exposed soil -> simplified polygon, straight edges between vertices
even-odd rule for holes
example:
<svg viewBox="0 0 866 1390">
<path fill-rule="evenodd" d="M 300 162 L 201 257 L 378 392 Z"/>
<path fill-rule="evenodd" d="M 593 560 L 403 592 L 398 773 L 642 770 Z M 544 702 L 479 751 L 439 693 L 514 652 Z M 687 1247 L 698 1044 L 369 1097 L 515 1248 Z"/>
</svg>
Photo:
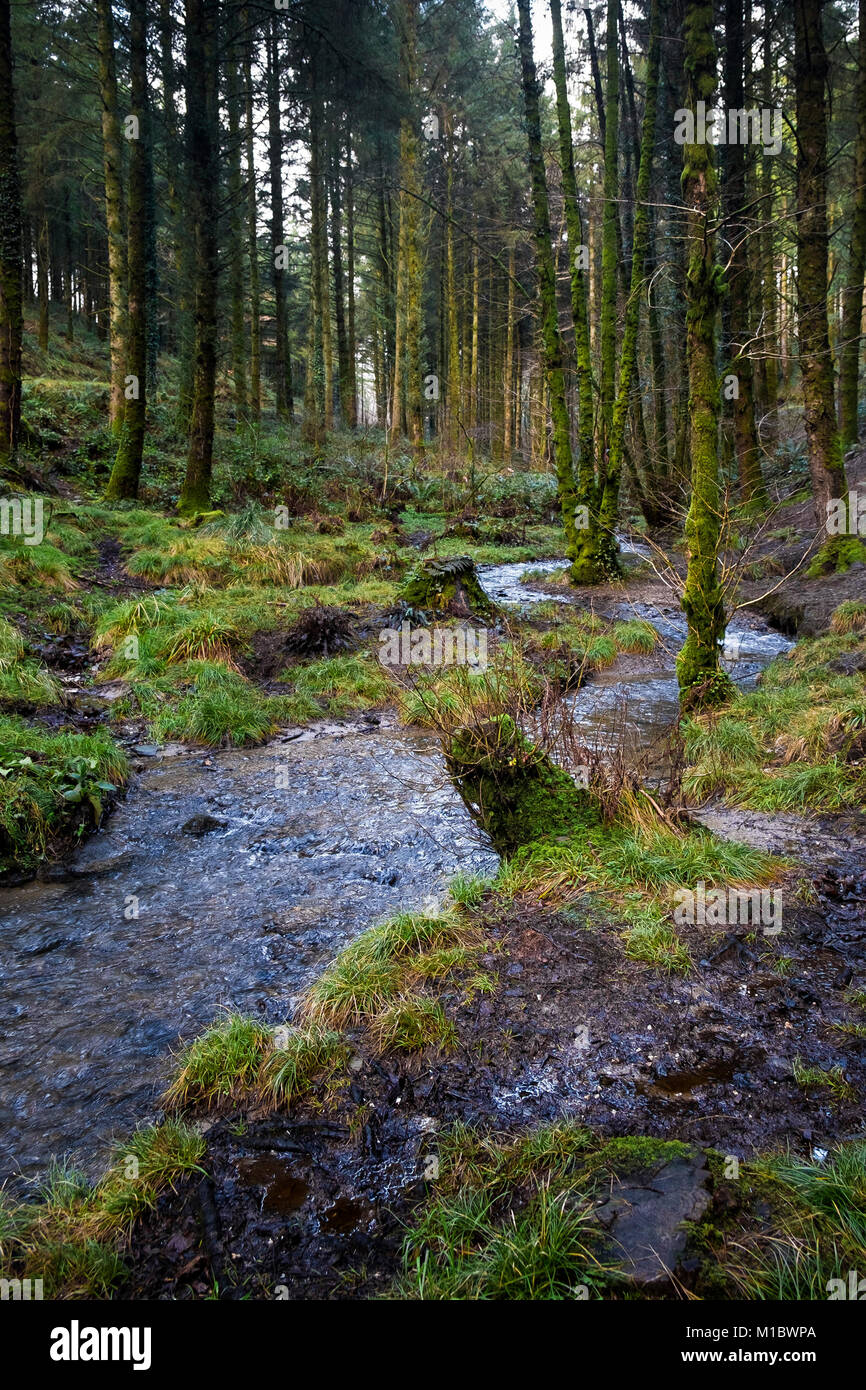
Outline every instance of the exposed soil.
<svg viewBox="0 0 866 1390">
<path fill-rule="evenodd" d="M 520 902 L 486 920 L 492 949 L 485 966 L 498 974 L 496 993 L 460 1007 L 456 992 L 449 1002 L 459 1026 L 460 1046 L 451 1056 L 375 1057 L 359 1038 L 349 1084 L 332 1103 L 326 1098 L 283 1115 L 222 1116 L 207 1129 L 206 1178 L 167 1197 L 137 1233 L 132 1254 L 135 1272 L 123 1298 L 184 1298 L 201 1296 L 216 1278 L 221 1297 L 366 1298 L 383 1287 L 397 1269 L 404 1225 L 425 1190 L 438 1129 L 459 1119 L 496 1131 L 515 1131 L 567 1115 L 607 1136 L 640 1134 L 682 1139 L 740 1156 L 788 1146 L 805 1153 L 855 1132 L 863 1118 L 858 1103 L 794 1081 L 794 1058 L 825 1070 L 840 1066 L 857 1093 L 866 1085 L 866 1041 L 841 1033 L 834 1024 L 863 1020 L 845 1000 L 847 990 L 865 987 L 866 867 L 861 860 L 842 874 L 816 870 L 812 906 L 797 904 L 789 881 L 781 937 L 749 936 L 747 928 L 682 928 L 698 966 L 689 977 L 668 976 L 626 957 L 617 923 L 585 900 L 558 913 Z M 775 967 L 781 955 L 792 961 L 787 974 Z"/>
</svg>

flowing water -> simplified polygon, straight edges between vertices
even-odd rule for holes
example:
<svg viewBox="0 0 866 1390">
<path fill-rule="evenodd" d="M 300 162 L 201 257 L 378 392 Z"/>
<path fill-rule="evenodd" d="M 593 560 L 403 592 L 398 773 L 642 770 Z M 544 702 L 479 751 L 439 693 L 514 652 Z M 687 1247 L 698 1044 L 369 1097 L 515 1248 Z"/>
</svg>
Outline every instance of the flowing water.
<svg viewBox="0 0 866 1390">
<path fill-rule="evenodd" d="M 70 861 L 27 885 L 0 890 L 0 1178 L 38 1173 L 52 1155 L 69 1155 L 89 1172 L 98 1172 L 111 1138 L 154 1116 L 177 1039 L 195 1037 L 223 1007 L 261 1014 L 273 1023 L 289 1016 L 299 991 L 346 942 L 395 911 L 433 906 L 456 871 L 491 873 L 497 862 L 449 783 L 435 737 L 371 717 L 348 726 L 325 725 L 290 733 L 262 748 L 221 752 L 144 749 L 131 785 L 107 823 Z M 600 741 L 617 729 L 646 745 L 677 718 L 674 656 L 685 634 L 680 613 L 613 605 L 609 617 L 645 616 L 659 629 L 666 658 L 652 674 L 623 679 L 604 671 L 572 698 L 579 721 Z M 788 642 L 753 619 L 750 626 L 731 625 L 727 648 L 733 677 L 746 685 Z M 527 564 L 481 568 L 482 585 L 499 603 L 527 605 L 549 597 L 520 583 Z M 553 574 L 565 563 L 556 560 L 529 567 Z"/>
<path fill-rule="evenodd" d="M 97 1169 L 109 1136 L 122 1134 L 152 1115 L 172 1046 L 204 1030 L 222 1006 L 285 1019 L 298 992 L 346 942 L 375 922 L 401 910 L 422 909 L 444 897 L 447 882 L 459 869 L 490 874 L 497 863 L 446 778 L 435 738 L 383 723 L 351 728 L 325 726 L 252 750 L 151 757 L 101 831 L 54 878 L 0 891 L 0 1019 L 0 1175 L 36 1172 L 50 1156 L 71 1153 L 89 1170 Z"/>
</svg>

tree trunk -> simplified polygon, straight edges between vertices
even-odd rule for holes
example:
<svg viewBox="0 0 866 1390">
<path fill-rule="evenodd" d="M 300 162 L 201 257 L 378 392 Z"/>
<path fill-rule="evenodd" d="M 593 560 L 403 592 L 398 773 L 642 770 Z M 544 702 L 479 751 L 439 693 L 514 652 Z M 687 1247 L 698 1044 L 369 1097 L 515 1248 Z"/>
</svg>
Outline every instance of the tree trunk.
<svg viewBox="0 0 866 1390">
<path fill-rule="evenodd" d="M 568 238 L 570 295 L 575 342 L 578 396 L 578 444 L 577 503 L 587 509 L 589 525 L 576 530 L 576 554 L 571 574 L 575 582 L 594 583 L 600 578 L 597 557 L 597 514 L 598 500 L 594 451 L 594 414 L 592 358 L 586 277 L 582 261 L 584 252 L 582 223 L 577 191 L 560 0 L 550 0 L 553 38 L 553 62 L 564 208 Z"/>
<path fill-rule="evenodd" d="M 245 243 L 243 225 L 243 185 L 241 167 L 241 122 L 239 85 L 240 67 L 239 39 L 235 31 L 229 40 L 226 65 L 226 101 L 229 129 L 228 149 L 229 255 L 231 359 L 237 420 L 239 424 L 247 418 L 247 403 L 244 259 Z M 233 11 L 230 16 L 233 27 L 237 26 L 239 11 Z"/>
<path fill-rule="evenodd" d="M 260 284 L 258 242 L 257 196 L 254 135 L 254 111 L 252 81 L 252 54 L 253 38 L 251 34 L 244 46 L 243 72 L 245 91 L 245 123 L 247 199 L 247 231 L 250 291 L 250 384 L 249 407 L 251 423 L 260 423 L 261 407 L 261 340 L 260 317 Z M 249 22 L 247 6 L 242 10 L 242 28 L 246 29 Z"/>
<path fill-rule="evenodd" d="M 214 413 L 218 337 L 217 320 L 219 260 L 218 251 L 219 188 L 218 71 L 217 42 L 218 0 L 186 0 L 185 15 L 187 52 L 186 75 L 187 143 L 189 210 L 195 249 L 195 364 L 194 389 L 186 472 L 178 504 L 182 513 L 192 514 L 209 509 L 213 453 Z"/>
<path fill-rule="evenodd" d="M 748 228 L 743 210 L 746 202 L 746 171 L 744 146 L 737 141 L 726 146 L 724 196 L 726 239 L 731 248 L 728 272 L 728 307 L 727 316 L 729 364 L 736 392 L 733 399 L 734 442 L 738 465 L 741 500 L 746 501 L 767 501 L 760 463 L 760 450 L 755 421 L 752 361 L 745 347 L 750 335 L 750 281 Z M 727 109 L 737 111 L 745 109 L 743 0 L 726 0 L 725 100 Z"/>
<path fill-rule="evenodd" d="M 97 0 L 97 37 L 99 57 L 99 85 L 102 108 L 102 134 L 106 221 L 108 236 L 110 316 L 110 385 L 109 420 L 112 431 L 119 435 L 125 414 L 124 378 L 126 373 L 127 279 L 125 224 L 122 183 L 122 152 L 114 48 L 112 0 Z"/>
<path fill-rule="evenodd" d="M 539 105 L 539 89 L 533 52 L 530 0 L 518 0 L 519 24 L 519 47 L 531 177 L 534 235 L 536 248 L 538 288 L 544 361 L 553 423 L 553 445 L 559 500 L 569 557 L 574 559 L 576 540 L 575 519 L 576 495 L 563 361 L 563 348 L 558 319 L 547 185 L 543 154 Z"/>
<path fill-rule="evenodd" d="M 660 46 L 658 7 L 654 0 L 650 17 L 650 38 L 634 219 L 630 293 L 626 307 L 624 329 L 620 352 L 620 370 L 617 394 L 612 415 L 608 459 L 598 518 L 598 565 L 603 574 L 614 576 L 619 573 L 618 544 L 616 537 L 626 424 L 632 400 L 632 387 L 637 371 L 637 354 L 641 296 L 644 290 L 644 269 L 650 233 L 650 185 L 655 134 Z M 646 444 L 641 411 L 638 436 L 645 457 Z"/>
<path fill-rule="evenodd" d="M 794 0 L 797 158 L 798 315 L 805 431 L 819 534 L 825 535 L 830 501 L 843 499 L 847 493 L 841 439 L 836 423 L 832 358 L 829 339 L 827 299 L 828 291 L 828 240 L 826 195 L 827 165 L 826 81 L 827 65 L 821 22 L 823 0 Z M 830 538 L 822 549 L 828 562 L 834 560 L 840 539 Z"/>
<path fill-rule="evenodd" d="M 721 521 L 718 434 L 719 385 L 715 365 L 716 332 L 722 289 L 721 271 L 716 262 L 714 226 L 718 215 L 717 183 L 711 144 L 685 143 L 683 149 L 683 201 L 687 210 L 688 262 L 686 281 L 687 317 L 687 346 L 692 495 L 685 528 L 687 575 L 682 601 L 688 627 L 686 642 L 676 660 L 682 709 L 707 707 L 729 698 L 730 684 L 720 665 L 720 651 L 725 629 L 724 601 L 718 574 Z M 686 0 L 684 62 L 688 80 L 686 105 L 694 113 L 699 99 L 711 107 L 717 86 L 713 8 L 704 0 Z"/>
<path fill-rule="evenodd" d="M 840 364 L 840 422 L 843 451 L 858 443 L 859 368 L 862 331 L 864 280 L 866 276 L 866 0 L 859 0 L 858 70 L 855 91 L 858 122 L 848 276 L 845 292 L 842 325 L 842 350 Z"/>
<path fill-rule="evenodd" d="M 277 417 L 281 419 L 289 419 L 292 413 L 287 331 L 286 308 L 284 222 L 282 176 L 282 133 L 280 121 L 280 76 L 279 35 L 282 29 L 280 17 L 274 14 L 267 36 L 267 60 L 268 149 L 270 181 L 272 285 L 275 305 L 274 312 L 275 347 L 274 384 Z"/>
<path fill-rule="evenodd" d="M 127 261 L 128 286 L 125 388 L 125 412 L 116 456 L 105 497 L 115 500 L 135 498 L 138 494 L 146 421 L 147 370 L 147 242 L 150 145 L 149 141 L 146 0 L 130 0 L 130 57 L 132 114 L 138 119 L 138 136 L 130 140 Z"/>
<path fill-rule="evenodd" d="M 23 328 L 20 183 L 14 97 L 10 13 L 10 0 L 0 0 L 0 473 L 14 466 L 19 432 L 21 400 L 21 369 Z"/>
</svg>

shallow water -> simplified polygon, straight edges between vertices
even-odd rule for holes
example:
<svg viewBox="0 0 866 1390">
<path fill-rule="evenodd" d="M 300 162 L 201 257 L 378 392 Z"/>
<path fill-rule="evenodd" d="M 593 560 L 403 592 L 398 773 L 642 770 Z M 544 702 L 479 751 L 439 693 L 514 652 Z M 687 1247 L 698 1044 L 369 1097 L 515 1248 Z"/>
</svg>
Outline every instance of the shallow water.
<svg viewBox="0 0 866 1390">
<path fill-rule="evenodd" d="M 177 1041 L 200 1033 L 222 1008 L 241 1009 L 275 1022 L 290 1015 L 296 996 L 346 942 L 395 911 L 433 906 L 456 871 L 491 873 L 497 862 L 446 778 L 436 738 L 372 718 L 292 732 L 262 748 L 221 752 L 163 750 L 161 757 L 146 757 L 106 827 L 48 880 L 0 890 L 0 1178 L 41 1171 L 50 1156 L 69 1155 L 92 1174 L 101 1166 L 110 1139 L 153 1117 Z M 614 604 L 610 617 L 646 616 L 662 635 L 663 669 L 627 678 L 603 671 L 569 700 L 588 740 L 604 746 L 624 736 L 646 748 L 677 720 L 674 656 L 686 633 L 679 610 Z M 753 619 L 730 628 L 726 648 L 733 677 L 745 686 L 789 642 Z M 519 582 L 527 568 L 555 573 L 564 561 L 481 567 L 481 583 L 499 603 L 530 605 L 547 596 Z M 187 825 L 195 817 L 212 817 L 213 826 Z"/>
<path fill-rule="evenodd" d="M 0 1019 L 0 1176 L 39 1171 L 49 1156 L 71 1152 L 88 1170 L 96 1171 L 108 1140 L 153 1116 L 172 1047 L 202 1031 L 225 1006 L 280 1020 L 291 1011 L 293 998 L 342 945 L 373 923 L 401 910 L 421 909 L 444 897 L 447 880 L 459 870 L 491 873 L 497 864 L 446 777 L 437 743 L 430 735 L 373 724 L 341 731 L 326 726 L 261 748 L 151 759 L 108 821 L 55 880 L 0 890 Z M 181 830 L 195 815 L 225 822 L 199 837 Z"/>
<path fill-rule="evenodd" d="M 675 658 L 686 637 L 686 619 L 677 607 L 624 602 L 610 603 L 608 595 L 602 595 L 596 611 L 613 620 L 642 618 L 654 625 L 661 639 L 657 652 L 661 659 L 652 671 L 637 671 L 624 678 L 614 670 L 600 670 L 567 701 L 579 728 L 585 732 L 587 742 L 600 748 L 611 747 L 624 738 L 642 749 L 662 740 L 678 719 L 679 705 Z M 726 632 L 722 663 L 735 683 L 743 689 L 753 688 L 761 671 L 780 654 L 794 646 L 792 640 L 770 629 L 756 614 L 735 617 Z M 484 590 L 501 604 L 526 608 L 550 598 L 563 603 L 571 601 L 569 593 L 529 588 L 519 580 L 529 570 L 555 574 L 565 568 L 568 562 L 560 560 L 528 565 L 479 566 L 479 577 Z M 632 554 L 648 553 L 645 547 L 621 539 L 621 547 Z"/>
</svg>

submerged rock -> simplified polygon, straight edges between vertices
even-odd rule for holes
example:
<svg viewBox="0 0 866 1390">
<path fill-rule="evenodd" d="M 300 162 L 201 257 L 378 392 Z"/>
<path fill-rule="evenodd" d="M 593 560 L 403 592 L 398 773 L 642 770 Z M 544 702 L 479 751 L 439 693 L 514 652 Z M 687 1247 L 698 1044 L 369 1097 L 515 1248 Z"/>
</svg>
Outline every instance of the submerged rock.
<svg viewBox="0 0 866 1390">
<path fill-rule="evenodd" d="M 684 1258 L 688 1236 L 688 1223 L 701 1222 L 711 1202 L 710 1175 L 703 1153 L 673 1158 L 654 1170 L 612 1189 L 610 1197 L 596 1210 L 596 1219 L 604 1228 L 614 1244 L 616 1256 L 626 1276 L 636 1285 L 646 1288 L 665 1286 Z"/>
</svg>

